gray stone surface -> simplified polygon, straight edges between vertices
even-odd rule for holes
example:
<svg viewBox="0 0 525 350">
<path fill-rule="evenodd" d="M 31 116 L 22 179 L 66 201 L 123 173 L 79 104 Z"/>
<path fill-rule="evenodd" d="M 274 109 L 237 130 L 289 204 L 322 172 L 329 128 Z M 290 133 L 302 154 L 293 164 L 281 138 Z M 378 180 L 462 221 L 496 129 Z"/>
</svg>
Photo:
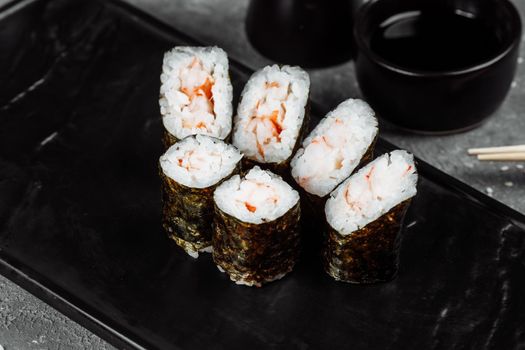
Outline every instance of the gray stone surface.
<svg viewBox="0 0 525 350">
<path fill-rule="evenodd" d="M 468 147 L 525 143 L 525 99 L 525 66 L 520 64 L 513 88 L 504 104 L 487 123 L 475 130 L 457 135 L 434 137 L 413 135 L 401 132 L 386 125 L 382 126 L 381 135 L 393 143 L 412 152 L 417 156 L 442 170 L 484 192 L 525 214 L 525 170 L 520 168 L 524 163 L 479 162 L 466 155 Z M 0 344 L 6 349 L 111 349 L 112 347 L 96 336 L 4 278 L 0 276 Z M 132 4 L 147 11 L 166 23 L 189 33 L 196 38 L 206 43 L 219 45 L 227 51 L 229 55 L 253 68 L 258 68 L 270 62 L 252 49 L 246 39 L 243 22 L 248 0 L 126 0 Z M 349 97 L 359 97 L 360 93 L 354 78 L 353 63 L 348 63 L 325 69 L 309 70 L 312 81 L 312 97 L 315 101 L 334 106 L 339 102 Z M 525 14 L 525 0 L 515 0 L 521 12 Z M 9 1 L 0 0 L 0 7 Z M 522 57 L 525 49 L 522 44 Z"/>
<path fill-rule="evenodd" d="M 0 344 L 4 350 L 33 350 L 54 349 L 58 350 L 67 349 L 77 350 L 84 349 L 114 349 L 113 347 L 84 328 L 5 278 L 0 275 Z"/>
</svg>

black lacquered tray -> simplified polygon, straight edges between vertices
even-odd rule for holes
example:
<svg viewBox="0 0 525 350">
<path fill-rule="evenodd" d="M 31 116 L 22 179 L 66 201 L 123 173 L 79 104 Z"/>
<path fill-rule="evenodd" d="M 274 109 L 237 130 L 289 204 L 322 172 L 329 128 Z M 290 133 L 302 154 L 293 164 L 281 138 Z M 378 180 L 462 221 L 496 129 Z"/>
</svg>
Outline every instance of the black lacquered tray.
<svg viewBox="0 0 525 350">
<path fill-rule="evenodd" d="M 38 0 L 15 2 L 0 13 L 0 263 L 1 273 L 120 348 L 206 349 L 211 348 L 267 349 L 280 348 L 428 349 L 471 348 L 511 349 L 525 345 L 525 217 L 420 161 L 420 190 L 406 217 L 399 278 L 390 283 L 364 286 L 336 283 L 324 273 L 315 253 L 306 251 L 294 272 L 284 279 L 259 289 L 236 286 L 217 270 L 208 255 L 194 261 L 172 245 L 160 228 L 160 197 L 156 163 L 161 152 L 160 140 L 161 124 L 158 109 L 159 75 L 163 52 L 176 44 L 196 44 L 184 35 L 119 2 Z M 232 76 L 237 94 L 250 71 L 232 61 Z M 392 149 L 386 142 L 380 140 L 380 151 Z M 317 107 L 318 116 L 327 110 Z"/>
</svg>

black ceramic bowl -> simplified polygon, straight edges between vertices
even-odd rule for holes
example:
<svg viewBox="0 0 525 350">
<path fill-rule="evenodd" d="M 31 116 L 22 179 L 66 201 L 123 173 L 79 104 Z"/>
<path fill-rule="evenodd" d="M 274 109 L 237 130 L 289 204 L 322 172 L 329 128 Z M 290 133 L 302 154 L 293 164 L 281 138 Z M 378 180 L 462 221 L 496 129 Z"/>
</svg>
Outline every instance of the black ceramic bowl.
<svg viewBox="0 0 525 350">
<path fill-rule="evenodd" d="M 349 60 L 353 50 L 352 41 L 348 40 L 348 27 L 358 6 L 362 0 L 338 0 L 334 1 L 318 0 L 251 0 L 246 17 L 246 31 L 251 44 L 263 55 L 279 63 L 299 65 L 306 67 L 322 67 L 340 63 Z"/>
<path fill-rule="evenodd" d="M 517 9 L 507 0 L 451 0 L 447 1 L 395 0 L 376 0 L 369 2 L 362 7 L 355 18 L 354 35 L 358 50 L 355 60 L 356 75 L 363 95 L 380 117 L 402 128 L 428 133 L 442 133 L 463 131 L 475 127 L 498 108 L 504 99 L 511 85 L 515 73 L 521 37 L 521 21 Z"/>
</svg>

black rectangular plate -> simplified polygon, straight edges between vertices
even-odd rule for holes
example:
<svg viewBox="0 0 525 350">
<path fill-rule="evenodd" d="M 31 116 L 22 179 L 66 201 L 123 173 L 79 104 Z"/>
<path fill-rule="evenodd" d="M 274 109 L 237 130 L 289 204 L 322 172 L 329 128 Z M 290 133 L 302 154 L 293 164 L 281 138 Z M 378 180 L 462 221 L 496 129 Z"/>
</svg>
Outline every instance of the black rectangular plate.
<svg viewBox="0 0 525 350">
<path fill-rule="evenodd" d="M 165 236 L 160 225 L 160 200 L 157 161 L 161 152 L 160 139 L 161 125 L 158 108 L 159 76 L 163 52 L 176 44 L 196 44 L 187 37 L 120 2 L 26 0 L 4 8 L 0 18 L 0 261 L 1 273 L 112 343 L 123 348 L 176 348 L 195 349 L 218 348 L 376 348 L 380 349 L 437 348 L 516 348 L 525 343 L 525 217 L 420 161 L 420 190 L 407 215 L 399 277 L 391 283 L 361 286 L 335 282 L 323 272 L 316 253 L 306 251 L 296 269 L 288 277 L 259 289 L 236 286 L 217 270 L 208 254 L 195 261 L 179 251 Z M 232 77 L 237 95 L 250 70 L 232 61 Z M 380 140 L 380 151 L 393 148 Z M 326 111 L 318 107 L 317 116 Z"/>
</svg>

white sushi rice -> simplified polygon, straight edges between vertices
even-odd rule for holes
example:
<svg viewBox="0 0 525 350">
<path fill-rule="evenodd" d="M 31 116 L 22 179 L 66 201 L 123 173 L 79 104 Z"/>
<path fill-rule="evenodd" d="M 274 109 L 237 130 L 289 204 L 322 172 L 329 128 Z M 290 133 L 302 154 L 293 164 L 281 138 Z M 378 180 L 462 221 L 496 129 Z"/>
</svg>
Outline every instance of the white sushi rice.
<svg viewBox="0 0 525 350">
<path fill-rule="evenodd" d="M 310 81 L 308 74 L 298 67 L 272 65 L 263 68 L 252 75 L 244 88 L 234 121 L 233 144 L 250 159 L 263 163 L 276 163 L 286 160 L 291 156 L 299 134 L 305 115 L 305 108 L 308 100 Z"/>
<path fill-rule="evenodd" d="M 241 153 L 233 146 L 226 143 L 218 139 L 202 135 L 190 136 L 172 145 L 160 158 L 160 165 L 164 174 L 174 180 L 178 183 L 191 188 L 205 188 L 214 185 L 227 176 L 231 174 L 239 161 L 242 157 Z"/>
<path fill-rule="evenodd" d="M 325 210 L 327 221 L 331 227 L 343 235 L 348 235 L 374 221 L 386 213 L 398 204 L 414 196 L 416 192 L 417 175 L 412 155 L 405 151 L 397 150 L 388 154 L 384 154 L 373 161 L 346 180 L 333 191 L 326 203 Z"/>
<path fill-rule="evenodd" d="M 297 204 L 299 200 L 299 196 L 298 192 L 294 190 L 279 176 L 255 166 L 242 178 L 237 174 L 217 187 L 214 193 L 214 200 L 219 209 L 228 214 L 246 223 L 259 224 L 266 222 L 272 221 L 282 216 Z"/>
<path fill-rule="evenodd" d="M 228 72 L 228 60 L 225 51 L 217 47 L 176 47 L 165 53 L 162 66 L 160 96 L 160 109 L 165 129 L 179 140 L 189 135 L 202 134 L 224 139 L 230 134 L 232 123 L 232 101 L 233 91 Z M 212 84 L 211 89 L 211 98 L 206 97 L 207 89 L 207 82 Z"/>
<path fill-rule="evenodd" d="M 374 112 L 366 102 L 358 99 L 348 99 L 340 104 L 324 118 L 320 122 L 303 142 L 302 146 L 296 153 L 291 162 L 291 173 L 296 182 L 309 193 L 322 197 L 330 193 L 336 186 L 350 175 L 358 165 L 378 133 L 378 124 Z"/>
</svg>

